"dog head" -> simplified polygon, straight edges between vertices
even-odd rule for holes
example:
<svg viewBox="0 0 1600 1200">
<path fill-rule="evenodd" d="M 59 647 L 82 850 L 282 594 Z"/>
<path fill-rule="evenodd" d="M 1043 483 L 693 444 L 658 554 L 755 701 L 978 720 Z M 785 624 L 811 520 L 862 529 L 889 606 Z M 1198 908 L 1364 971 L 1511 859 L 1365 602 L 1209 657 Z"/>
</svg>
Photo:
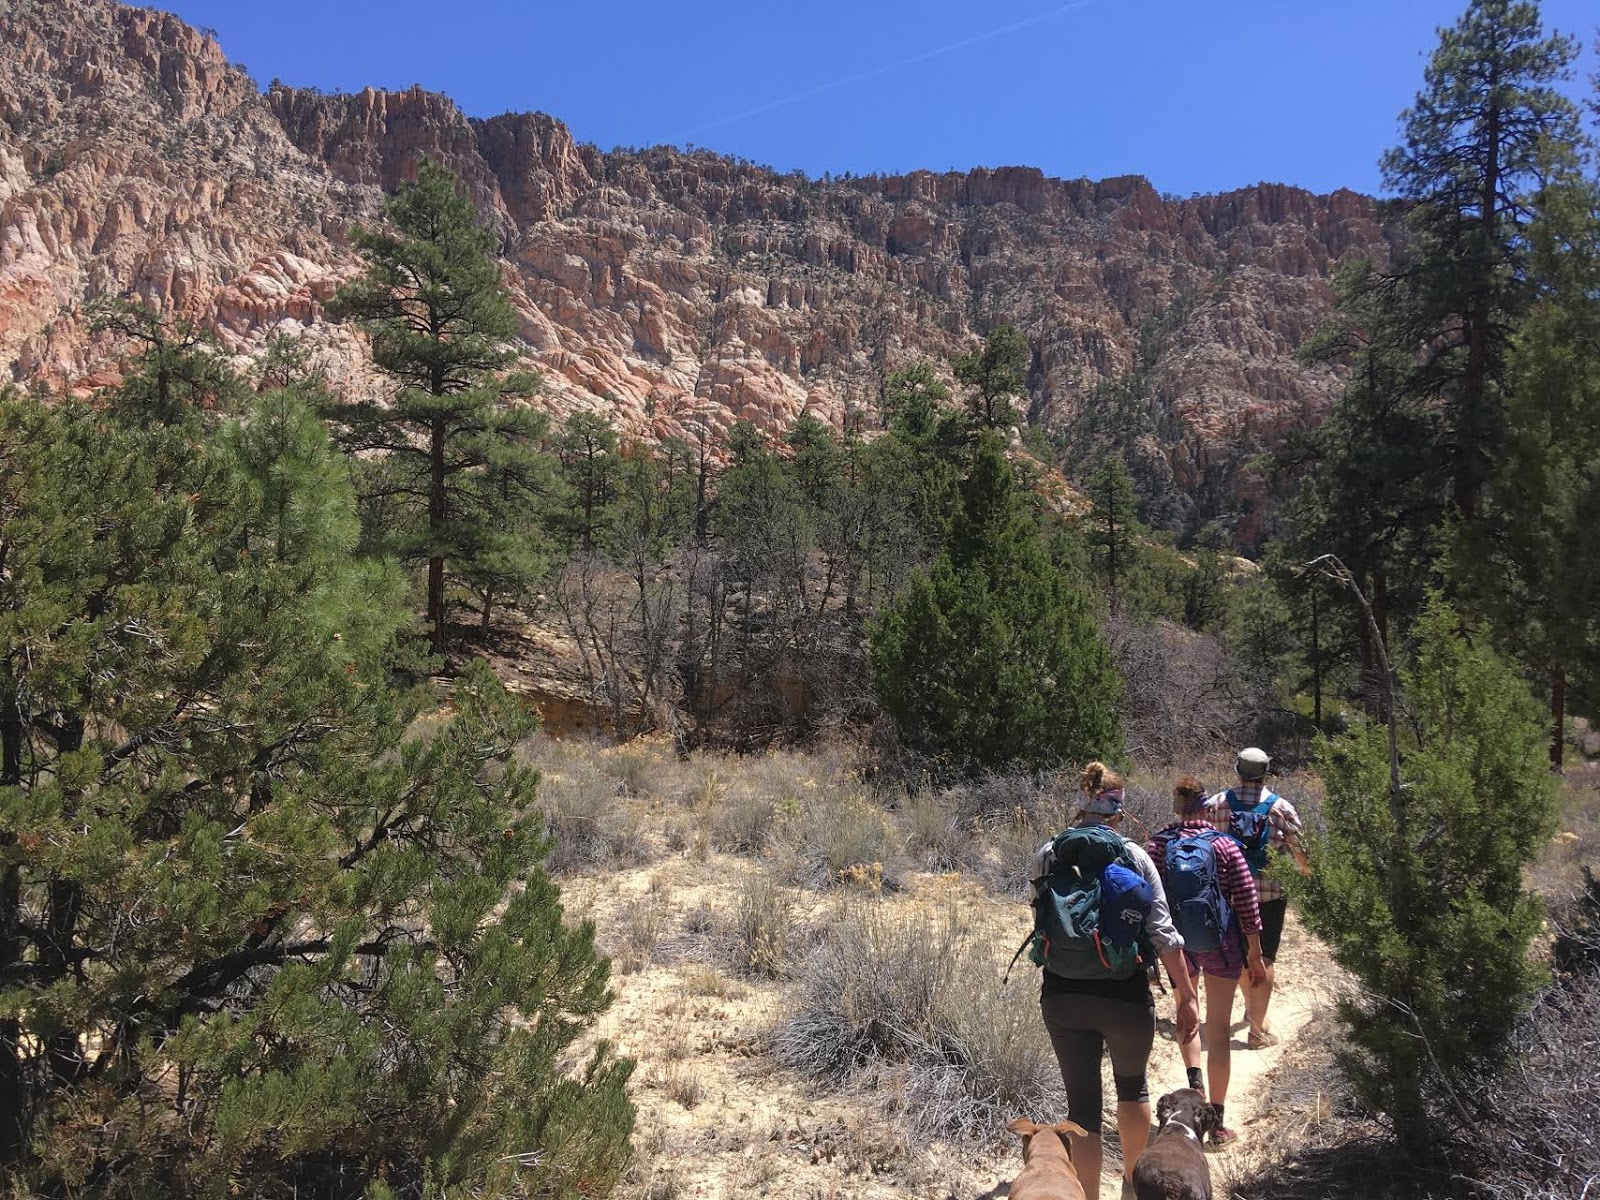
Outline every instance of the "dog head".
<svg viewBox="0 0 1600 1200">
<path fill-rule="evenodd" d="M 1051 1154 L 1061 1153 L 1070 1162 L 1071 1156 L 1071 1144 L 1069 1134 L 1087 1137 L 1087 1131 L 1074 1122 L 1064 1121 L 1049 1125 L 1042 1125 L 1024 1118 L 1017 1118 L 1007 1125 L 1007 1130 L 1021 1136 L 1023 1148 L 1023 1159 L 1025 1164 L 1029 1162 L 1037 1151 L 1044 1151 L 1047 1146 Z M 1034 1138 L 1040 1134 L 1049 1134 L 1053 1136 L 1036 1144 Z"/>
<path fill-rule="evenodd" d="M 1207 1102 L 1199 1091 L 1191 1088 L 1185 1088 L 1168 1093 L 1160 1098 L 1157 1107 L 1158 1125 L 1164 1129 L 1170 1121 L 1175 1120 L 1194 1133 L 1197 1139 L 1204 1140 L 1207 1135 L 1221 1127 L 1221 1122 L 1216 1106 Z"/>
</svg>

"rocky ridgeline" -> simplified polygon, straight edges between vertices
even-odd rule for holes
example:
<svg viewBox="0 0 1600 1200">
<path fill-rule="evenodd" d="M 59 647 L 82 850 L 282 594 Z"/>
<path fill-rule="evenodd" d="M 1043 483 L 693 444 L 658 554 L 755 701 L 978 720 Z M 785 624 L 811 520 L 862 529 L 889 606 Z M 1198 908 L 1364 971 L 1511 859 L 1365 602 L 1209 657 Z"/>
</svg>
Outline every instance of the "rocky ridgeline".
<svg viewBox="0 0 1600 1200">
<path fill-rule="evenodd" d="M 460 173 L 498 232 L 530 356 L 546 375 L 545 404 L 605 412 L 634 434 L 683 433 L 747 418 L 774 429 L 807 411 L 833 423 L 875 398 L 882 373 L 917 357 L 941 358 L 971 347 L 991 324 L 1008 319 L 1028 332 L 1036 352 L 1030 379 L 1034 421 L 1070 421 L 1104 384 L 1134 380 L 1149 439 L 1180 487 L 1195 487 L 1319 413 L 1337 385 L 1330 373 L 1297 364 L 1294 351 L 1330 310 L 1329 275 L 1344 256 L 1388 254 L 1375 202 L 1348 191 L 1322 197 L 1275 184 L 1183 200 L 1160 196 L 1145 179 L 1056 180 L 1028 167 L 817 182 L 696 150 L 602 151 L 575 143 L 562 123 L 537 113 L 470 120 L 446 98 L 419 90 L 326 95 L 274 85 L 263 95 L 211 38 L 166 15 L 98 0 L 11 0 L 0 16 L 0 353 L 15 378 L 86 387 L 109 377 L 111 348 L 89 336 L 81 305 L 94 295 L 128 293 L 205 319 L 232 349 L 248 355 L 280 328 L 309 335 L 334 379 L 357 391 L 375 387 L 352 334 L 321 321 L 322 303 L 354 266 L 347 235 L 427 155 Z"/>
</svg>

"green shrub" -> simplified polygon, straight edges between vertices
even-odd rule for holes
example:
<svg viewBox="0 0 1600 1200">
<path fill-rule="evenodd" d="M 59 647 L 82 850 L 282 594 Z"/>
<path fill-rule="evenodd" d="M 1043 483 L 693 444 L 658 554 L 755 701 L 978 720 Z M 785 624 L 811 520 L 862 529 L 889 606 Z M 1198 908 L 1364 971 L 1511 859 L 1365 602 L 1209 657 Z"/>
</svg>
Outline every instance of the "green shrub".
<svg viewBox="0 0 1600 1200">
<path fill-rule="evenodd" d="M 946 550 L 871 626 L 869 656 L 874 687 L 905 748 L 930 759 L 937 771 L 968 776 L 987 770 L 1039 770 L 1096 757 L 1113 759 L 1122 748 L 1118 708 L 1122 688 L 1087 601 L 1052 562 L 1025 509 L 999 437 L 985 433 L 963 488 L 963 508 Z"/>
<path fill-rule="evenodd" d="M 1321 743 L 1320 761 L 1327 788 L 1328 827 L 1312 844 L 1317 870 L 1303 891 L 1306 921 L 1361 984 L 1360 995 L 1340 1006 L 1350 1037 L 1345 1064 L 1361 1100 L 1389 1117 L 1408 1156 L 1421 1162 L 1453 1131 L 1477 1120 L 1468 1080 L 1506 1060 L 1513 1030 L 1545 972 L 1528 954 L 1540 922 L 1540 903 L 1524 889 L 1524 870 L 1543 849 L 1553 829 L 1554 798 L 1541 715 L 1524 684 L 1487 648 L 1463 635 L 1459 617 L 1436 601 L 1420 622 L 1416 666 L 1407 674 L 1397 727 L 1398 781 L 1391 779 L 1388 730 L 1374 723 Z"/>
</svg>

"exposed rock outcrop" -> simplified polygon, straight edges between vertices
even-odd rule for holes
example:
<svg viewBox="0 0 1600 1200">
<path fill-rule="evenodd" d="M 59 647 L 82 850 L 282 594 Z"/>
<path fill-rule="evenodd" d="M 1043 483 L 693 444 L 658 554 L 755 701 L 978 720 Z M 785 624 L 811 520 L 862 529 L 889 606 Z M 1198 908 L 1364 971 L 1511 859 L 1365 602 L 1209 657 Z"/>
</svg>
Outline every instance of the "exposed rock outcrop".
<svg viewBox="0 0 1600 1200">
<path fill-rule="evenodd" d="M 99 294 L 127 294 L 202 318 L 242 355 L 284 329 L 310 338 L 333 377 L 354 391 L 380 386 L 361 365 L 357 338 L 322 321 L 323 302 L 355 265 L 347 240 L 351 223 L 375 219 L 383 193 L 413 175 L 422 156 L 439 157 L 461 175 L 503 243 L 506 272 L 531 360 L 545 373 L 545 405 L 603 411 L 634 435 L 685 434 L 745 419 L 776 429 L 806 411 L 833 423 L 874 401 L 883 373 L 917 357 L 943 358 L 971 347 L 994 322 L 1013 321 L 1031 337 L 1030 420 L 1050 426 L 1073 422 L 1110 382 L 1139 376 L 1149 447 L 1181 489 L 1216 479 L 1325 407 L 1338 381 L 1295 360 L 1295 350 L 1329 311 L 1331 273 L 1346 255 L 1386 256 L 1389 246 L 1375 201 L 1346 191 L 1323 197 L 1270 183 L 1186 201 L 1160 195 L 1144 179 L 1058 180 L 1026 167 L 818 182 L 697 151 L 609 152 L 575 144 L 562 123 L 539 113 L 470 120 L 449 99 L 419 90 L 326 95 L 274 85 L 263 95 L 209 37 L 166 15 L 99 0 L 13 0 L 0 19 L 0 355 L 13 377 L 79 387 L 106 367 L 111 348 L 88 334 L 82 305 Z"/>
</svg>

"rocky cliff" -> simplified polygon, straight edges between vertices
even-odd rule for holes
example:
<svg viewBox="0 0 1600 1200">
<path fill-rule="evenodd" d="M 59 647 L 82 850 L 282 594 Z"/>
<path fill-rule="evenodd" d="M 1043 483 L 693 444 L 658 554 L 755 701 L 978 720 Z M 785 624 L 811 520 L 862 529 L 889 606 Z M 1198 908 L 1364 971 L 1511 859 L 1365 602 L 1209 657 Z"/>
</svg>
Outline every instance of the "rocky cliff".
<svg viewBox="0 0 1600 1200">
<path fill-rule="evenodd" d="M 417 90 L 329 96 L 273 84 L 264 94 L 212 39 L 167 15 L 101 0 L 0 0 L 0 360 L 14 380 L 83 388 L 111 376 L 114 348 L 89 335 L 82 306 L 95 295 L 126 294 L 203 319 L 238 354 L 252 354 L 276 331 L 307 337 L 333 378 L 356 392 L 382 386 L 363 369 L 356 335 L 323 321 L 322 302 L 355 265 L 347 240 L 352 222 L 375 220 L 382 197 L 431 155 L 459 172 L 499 236 L 528 354 L 545 376 L 544 404 L 602 411 L 639 436 L 724 428 L 741 417 L 777 429 L 805 411 L 836 424 L 874 400 L 883 373 L 918 357 L 942 358 L 971 347 L 995 322 L 1013 321 L 1031 340 L 1030 422 L 1075 429 L 1114 397 L 1147 456 L 1183 492 L 1231 485 L 1238 463 L 1325 408 L 1338 383 L 1327 371 L 1299 366 L 1294 351 L 1330 309 L 1329 275 L 1346 255 L 1386 255 L 1386 234 L 1374 201 L 1347 191 L 1324 197 L 1273 184 L 1184 200 L 1158 195 L 1144 179 L 1055 180 L 1029 168 L 816 181 L 695 150 L 602 151 L 575 143 L 560 121 L 534 113 L 471 120 L 444 97 Z"/>
</svg>

